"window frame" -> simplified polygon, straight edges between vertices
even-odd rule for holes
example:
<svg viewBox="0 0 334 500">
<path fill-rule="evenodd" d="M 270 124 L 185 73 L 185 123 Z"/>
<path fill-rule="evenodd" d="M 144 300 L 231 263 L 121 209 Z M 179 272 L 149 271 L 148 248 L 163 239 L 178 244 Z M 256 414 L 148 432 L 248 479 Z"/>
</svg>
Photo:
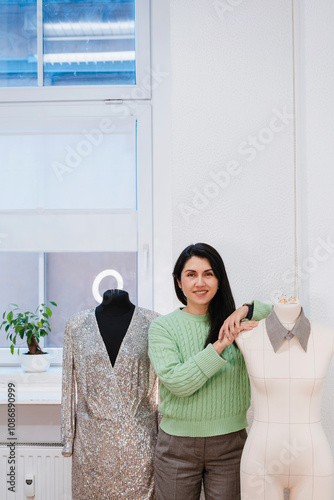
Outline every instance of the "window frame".
<svg viewBox="0 0 334 500">
<path fill-rule="evenodd" d="M 111 104 L 95 103 L 101 110 L 104 106 L 105 116 L 111 117 L 114 112 L 118 116 L 121 107 L 127 115 L 136 118 L 137 128 L 136 168 L 137 182 L 137 206 L 135 211 L 137 222 L 137 289 L 138 305 L 148 309 L 153 309 L 153 276 L 152 253 L 153 228 L 152 213 L 153 209 L 152 176 L 152 131 L 151 104 L 138 101 L 129 101 L 120 105 L 118 102 L 114 103 L 118 111 L 113 111 Z M 13 356 L 10 352 L 9 347 L 0 347 L 0 366 L 20 366 L 20 358 L 17 354 L 17 347 Z M 39 303 L 44 302 L 44 254 L 40 251 L 39 262 Z M 51 355 L 51 366 L 62 366 L 62 347 L 47 347 L 48 351 Z M 15 111 L 18 121 L 24 110 L 19 106 L 12 106 L 8 104 L 4 106 L 10 110 Z M 81 103 L 75 105 L 83 109 L 87 106 L 91 107 L 91 103 Z M 112 210 L 109 212 L 122 215 L 123 210 Z M 56 113 L 59 114 L 60 105 L 54 107 Z M 36 103 L 36 108 L 41 107 L 42 103 Z M 44 346 L 44 338 L 39 345 Z M 26 351 L 21 346 L 21 352 Z M 0 213 L 9 212 L 5 210 Z M 11 249 L 2 248 L 7 251 Z"/>
<path fill-rule="evenodd" d="M 46 87 L 41 86 L 35 87 L 0 87 L 0 103 L 11 102 L 32 102 L 65 101 L 118 100 L 147 99 L 151 98 L 150 43 L 150 0 L 135 0 L 135 29 L 136 71 L 136 85 L 103 85 L 89 86 L 89 85 Z M 42 31 L 39 24 L 42 17 L 42 0 L 37 0 L 37 19 L 39 20 L 37 30 Z M 38 67 L 43 66 L 43 61 L 40 60 L 42 48 L 40 40 L 38 43 L 38 52 L 39 56 Z"/>
</svg>

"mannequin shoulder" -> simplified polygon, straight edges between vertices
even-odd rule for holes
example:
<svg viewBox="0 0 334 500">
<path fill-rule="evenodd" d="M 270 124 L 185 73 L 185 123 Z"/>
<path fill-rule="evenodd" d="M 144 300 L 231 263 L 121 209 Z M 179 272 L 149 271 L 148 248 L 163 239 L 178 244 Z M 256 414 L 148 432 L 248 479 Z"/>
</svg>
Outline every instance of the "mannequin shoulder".
<svg viewBox="0 0 334 500">
<path fill-rule="evenodd" d="M 142 307 L 139 307 L 137 308 L 138 312 L 138 316 L 142 318 L 143 320 L 148 322 L 149 323 L 153 322 L 156 318 L 160 317 L 160 314 L 152 310 L 147 309 Z"/>
<path fill-rule="evenodd" d="M 258 335 L 263 332 L 263 330 L 265 327 L 265 323 L 266 319 L 265 318 L 261 320 L 260 320 L 257 327 L 256 327 L 251 330 L 245 330 L 241 332 L 237 337 L 245 340 L 249 338 L 254 336 L 255 335 L 253 334 Z"/>
<path fill-rule="evenodd" d="M 67 328 L 75 328 L 83 326 L 87 321 L 87 320 L 91 320 L 94 316 L 95 312 L 94 309 L 87 309 L 78 312 L 74 314 L 67 320 L 66 325 Z"/>
<path fill-rule="evenodd" d="M 265 319 L 263 319 L 259 322 L 258 326 L 251 330 L 246 330 L 241 332 L 236 339 L 236 343 L 237 343 L 239 347 L 244 346 L 252 346 L 252 348 L 257 348 L 258 345 L 263 345 L 263 341 L 265 330 Z"/>
<path fill-rule="evenodd" d="M 327 326 L 315 321 L 310 321 L 311 325 L 311 330 L 313 334 L 313 335 L 320 336 L 320 334 L 322 338 L 327 338 L 330 340 L 334 340 L 334 328 L 332 327 Z"/>
</svg>

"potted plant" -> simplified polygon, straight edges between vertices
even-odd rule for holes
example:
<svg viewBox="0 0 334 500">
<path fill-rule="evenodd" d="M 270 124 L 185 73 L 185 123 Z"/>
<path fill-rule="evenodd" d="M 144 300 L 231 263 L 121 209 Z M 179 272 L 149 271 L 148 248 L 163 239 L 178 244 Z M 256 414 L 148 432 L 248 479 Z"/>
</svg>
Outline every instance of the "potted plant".
<svg viewBox="0 0 334 500">
<path fill-rule="evenodd" d="M 6 338 L 11 341 L 10 350 L 13 355 L 15 347 L 18 347 L 17 343 L 18 337 L 22 339 L 26 339 L 29 351 L 21 356 L 21 366 L 26 371 L 46 371 L 50 364 L 49 354 L 43 351 L 39 345 L 40 338 L 48 335 L 51 331 L 51 327 L 49 321 L 52 315 L 51 309 L 45 304 L 40 304 L 37 308 L 35 312 L 28 311 L 22 312 L 17 304 L 10 304 L 10 307 L 3 314 L 2 318 L 3 320 L 0 326 L 0 330 L 4 328 L 7 333 Z M 48 301 L 53 306 L 57 306 L 56 302 Z"/>
</svg>

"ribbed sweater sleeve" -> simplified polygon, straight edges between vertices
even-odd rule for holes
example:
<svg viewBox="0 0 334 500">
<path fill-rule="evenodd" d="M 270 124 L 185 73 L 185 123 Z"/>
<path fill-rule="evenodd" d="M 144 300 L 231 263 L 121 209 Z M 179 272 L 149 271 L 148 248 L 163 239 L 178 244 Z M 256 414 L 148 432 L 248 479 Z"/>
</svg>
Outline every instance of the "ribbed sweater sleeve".
<svg viewBox="0 0 334 500">
<path fill-rule="evenodd" d="M 254 307 L 252 319 L 254 321 L 259 321 L 265 318 L 270 314 L 272 307 L 272 305 L 260 302 L 261 301 L 255 300 L 251 303 L 253 303 Z"/>
<path fill-rule="evenodd" d="M 192 332 L 189 337 L 182 332 L 194 326 L 184 322 L 178 332 L 179 342 L 175 340 L 175 332 L 170 330 L 164 323 L 163 319 L 158 318 L 151 324 L 149 332 L 149 356 L 157 375 L 166 388 L 173 394 L 180 397 L 190 396 L 203 386 L 209 379 L 227 363 L 216 351 L 212 344 L 185 360 L 182 353 L 179 344 L 195 341 L 197 340 L 191 336 L 196 335 L 196 331 Z"/>
</svg>

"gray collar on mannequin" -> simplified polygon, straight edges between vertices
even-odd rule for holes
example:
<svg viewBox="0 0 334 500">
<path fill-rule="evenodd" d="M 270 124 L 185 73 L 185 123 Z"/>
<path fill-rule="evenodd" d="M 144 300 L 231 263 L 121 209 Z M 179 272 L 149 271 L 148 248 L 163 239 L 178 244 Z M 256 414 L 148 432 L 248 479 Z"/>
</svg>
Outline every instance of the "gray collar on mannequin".
<svg viewBox="0 0 334 500">
<path fill-rule="evenodd" d="M 289 341 L 293 336 L 296 336 L 305 352 L 307 351 L 307 346 L 310 333 L 311 329 L 310 321 L 306 318 L 302 308 L 300 314 L 292 330 L 290 331 L 285 328 L 280 322 L 275 312 L 273 307 L 271 312 L 266 319 L 266 329 L 271 343 L 275 352 L 277 352 L 283 341 L 286 337 Z"/>
</svg>

